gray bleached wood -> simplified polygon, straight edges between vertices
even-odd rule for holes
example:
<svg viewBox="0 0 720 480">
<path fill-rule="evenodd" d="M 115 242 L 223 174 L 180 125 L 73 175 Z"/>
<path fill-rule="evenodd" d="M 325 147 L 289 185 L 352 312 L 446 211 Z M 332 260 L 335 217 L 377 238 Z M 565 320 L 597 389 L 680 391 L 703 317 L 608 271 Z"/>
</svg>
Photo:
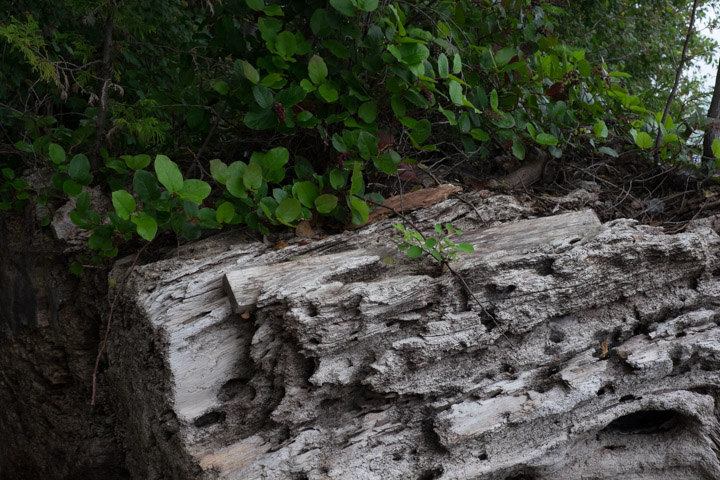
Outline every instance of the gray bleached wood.
<svg viewBox="0 0 720 480">
<path fill-rule="evenodd" d="M 533 209 L 510 197 L 467 196 L 494 227 L 480 230 L 473 209 L 454 199 L 412 214 L 414 223 L 431 227 L 437 221 L 450 221 L 467 232 L 462 239 L 477 244 L 477 253 L 459 257 L 456 268 L 518 347 L 511 348 L 494 325 L 448 273 L 439 272 L 435 263 L 406 260 L 389 241 L 394 232 L 388 221 L 302 246 L 275 251 L 234 235 L 208 239 L 180 252 L 180 257 L 138 267 L 121 304 L 109 353 L 111 364 L 108 373 L 127 421 L 130 467 L 137 478 L 174 478 L 275 479 L 383 479 L 431 478 L 503 479 L 516 476 L 539 479 L 613 478 L 634 479 L 720 478 L 718 406 L 720 371 L 720 237 L 707 223 L 675 236 L 625 219 L 602 224 L 588 211 L 526 221 Z"/>
</svg>

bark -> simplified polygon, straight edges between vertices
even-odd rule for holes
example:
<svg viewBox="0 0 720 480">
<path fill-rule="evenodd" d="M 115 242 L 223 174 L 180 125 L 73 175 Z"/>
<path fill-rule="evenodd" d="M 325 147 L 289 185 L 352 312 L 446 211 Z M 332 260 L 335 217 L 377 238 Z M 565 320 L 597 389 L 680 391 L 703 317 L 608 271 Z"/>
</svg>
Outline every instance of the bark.
<svg viewBox="0 0 720 480">
<path fill-rule="evenodd" d="M 507 196 L 466 195 L 471 206 L 453 198 L 410 215 L 417 226 L 452 221 L 478 249 L 453 264 L 484 308 L 470 300 L 451 273 L 439 271 L 434 262 L 406 260 L 393 246 L 391 221 L 383 221 L 345 234 L 275 250 L 238 234 L 218 236 L 178 250 L 171 258 L 135 268 L 119 306 L 109 349 L 110 366 L 105 375 L 124 426 L 129 468 L 135 478 L 320 479 L 433 479 L 720 478 L 720 435 L 718 397 L 720 381 L 720 238 L 707 220 L 676 236 L 625 219 L 602 224 L 588 211 L 532 220 L 533 209 Z M 479 210 L 491 227 L 480 230 Z M 112 277 L 124 274 L 120 264 Z M 483 311 L 492 313 L 499 327 Z"/>
<path fill-rule="evenodd" d="M 100 152 L 106 132 L 106 124 L 108 105 L 107 106 L 109 90 L 112 79 L 112 59 L 113 37 L 114 15 L 112 11 L 107 14 L 103 32 L 103 52 L 101 76 L 102 85 L 99 97 L 98 111 L 96 120 L 95 139 L 91 156 L 91 169 L 94 173 L 99 169 L 100 163 Z"/>
</svg>

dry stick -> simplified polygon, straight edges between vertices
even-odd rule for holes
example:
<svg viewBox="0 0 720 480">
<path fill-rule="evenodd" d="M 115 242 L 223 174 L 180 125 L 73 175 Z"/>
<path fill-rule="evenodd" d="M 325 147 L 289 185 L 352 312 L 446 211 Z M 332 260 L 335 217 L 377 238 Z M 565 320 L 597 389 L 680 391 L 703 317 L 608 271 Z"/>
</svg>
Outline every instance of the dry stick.
<svg viewBox="0 0 720 480">
<path fill-rule="evenodd" d="M 662 125 L 664 125 L 668 115 L 671 104 L 674 99 L 681 77 L 684 64 L 686 60 L 688 45 L 693 31 L 696 11 L 699 0 L 694 0 L 689 24 L 679 64 L 676 70 L 675 80 L 666 104 L 660 124 L 658 126 L 658 135 L 655 144 L 655 161 L 658 162 L 660 144 L 663 138 Z"/>
<path fill-rule="evenodd" d="M 96 383 L 100 359 L 107 345 L 114 309 L 119 298 L 124 289 L 126 282 L 133 270 L 141 254 L 150 243 L 149 241 L 138 251 L 131 265 L 125 274 L 121 283 L 115 295 L 109 311 L 105 335 L 96 359 L 93 375 L 92 385 L 91 406 L 95 405 L 96 389 Z"/>
<path fill-rule="evenodd" d="M 489 317 L 497 328 L 503 329 L 495 317 L 479 300 L 471 290 L 462 275 L 453 269 L 444 254 L 440 253 L 441 257 L 441 267 L 446 266 L 451 273 L 458 279 L 466 292 L 480 307 L 485 314 Z M 415 230 L 419 233 L 423 240 L 426 241 L 426 237 L 409 218 L 391 207 L 383 205 L 368 199 L 363 200 L 375 206 L 384 208 L 389 210 L 411 226 Z M 501 331 L 501 335 L 507 340 L 512 347 L 516 346 L 508 336 L 506 333 Z M 427 253 L 429 253 L 429 251 L 423 247 L 420 248 Z"/>
</svg>

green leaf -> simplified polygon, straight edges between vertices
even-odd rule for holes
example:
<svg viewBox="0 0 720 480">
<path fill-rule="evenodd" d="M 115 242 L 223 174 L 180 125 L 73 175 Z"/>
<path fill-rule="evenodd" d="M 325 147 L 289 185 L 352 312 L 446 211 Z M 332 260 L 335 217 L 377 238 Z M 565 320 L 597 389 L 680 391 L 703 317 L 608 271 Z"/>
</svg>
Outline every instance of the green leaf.
<svg viewBox="0 0 720 480">
<path fill-rule="evenodd" d="M 471 244 L 465 243 L 461 243 L 454 246 L 455 250 L 467 253 L 471 253 L 474 252 L 474 248 Z"/>
<path fill-rule="evenodd" d="M 262 167 L 257 164 L 251 164 L 247 166 L 243 175 L 243 182 L 244 186 L 248 189 L 258 189 L 262 184 Z"/>
<path fill-rule="evenodd" d="M 491 91 L 490 98 L 490 102 L 491 108 L 495 111 L 499 110 L 498 109 L 498 94 L 495 88 Z"/>
<path fill-rule="evenodd" d="M 300 201 L 294 198 L 288 198 L 279 204 L 275 212 L 276 219 L 282 223 L 287 225 L 301 217 L 302 209 Z"/>
<path fill-rule="evenodd" d="M 49 156 L 51 161 L 57 165 L 62 164 L 66 159 L 66 154 L 62 146 L 54 143 L 50 143 L 48 147 L 49 149 Z"/>
<path fill-rule="evenodd" d="M 409 258 L 415 259 L 419 258 L 422 254 L 422 248 L 416 245 L 411 245 L 408 249 L 406 253 Z"/>
<path fill-rule="evenodd" d="M 28 143 L 28 142 L 23 141 L 19 141 L 14 144 L 15 148 L 20 151 L 27 153 L 31 153 L 34 151 L 33 146 Z"/>
<path fill-rule="evenodd" d="M 184 181 L 182 189 L 178 192 L 181 199 L 190 201 L 199 204 L 210 194 L 211 188 L 209 184 L 201 180 L 195 179 L 189 179 Z"/>
<path fill-rule="evenodd" d="M 311 18 L 310 23 L 311 29 L 314 34 L 319 37 L 326 37 L 332 33 L 332 28 L 329 22 L 328 17 L 328 11 L 322 8 L 317 8 L 314 12 Z"/>
<path fill-rule="evenodd" d="M 596 137 L 605 138 L 608 136 L 608 130 L 607 126 L 603 120 L 599 120 L 593 127 Z"/>
<path fill-rule="evenodd" d="M 144 212 L 140 212 L 138 216 L 131 217 L 131 221 L 137 226 L 137 233 L 144 239 L 148 241 L 152 241 L 155 237 L 158 227 L 156 220 L 150 215 Z"/>
<path fill-rule="evenodd" d="M 470 130 L 470 134 L 475 140 L 482 141 L 487 141 L 491 138 L 490 137 L 489 133 L 482 129 L 478 128 L 475 128 Z"/>
<path fill-rule="evenodd" d="M 513 48 L 509 47 L 505 47 L 498 51 L 495 55 L 495 60 L 498 66 L 503 66 L 509 62 L 516 54 L 517 56 L 517 51 Z"/>
<path fill-rule="evenodd" d="M 351 185 L 349 193 L 351 195 L 360 194 L 363 190 L 364 184 L 360 162 L 356 162 L 354 166 L 353 171 L 351 178 Z"/>
<path fill-rule="evenodd" d="M 271 91 L 266 87 L 262 85 L 255 85 L 252 90 L 253 91 L 253 95 L 256 101 L 261 108 L 267 109 L 273 106 L 273 95 Z"/>
<path fill-rule="evenodd" d="M 262 161 L 263 166 L 269 170 L 274 170 L 278 169 L 282 167 L 288 162 L 289 158 L 289 151 L 284 147 L 275 147 L 267 152 L 263 158 Z"/>
<path fill-rule="evenodd" d="M 711 149 L 713 154 L 716 158 L 720 159 L 720 139 L 715 138 L 717 139 L 714 139 L 711 145 Z"/>
<path fill-rule="evenodd" d="M 211 85 L 215 91 L 221 95 L 226 95 L 229 91 L 229 85 L 224 81 L 213 81 L 212 80 Z"/>
<path fill-rule="evenodd" d="M 243 61 L 242 64 L 244 74 L 248 80 L 254 84 L 256 84 L 259 82 L 260 78 L 259 74 L 255 67 L 247 61 Z"/>
<path fill-rule="evenodd" d="M 112 192 L 111 196 L 113 205 L 117 214 L 121 219 L 128 220 L 131 213 L 134 213 L 136 209 L 136 203 L 134 197 L 125 190 L 119 190 Z"/>
<path fill-rule="evenodd" d="M 391 155 L 387 153 L 383 153 L 375 158 L 373 160 L 375 167 L 380 171 L 389 175 L 397 173 L 397 166 L 399 162 L 396 162 Z"/>
<path fill-rule="evenodd" d="M 141 154 L 133 156 L 127 155 L 121 157 L 129 168 L 135 171 L 143 169 L 149 165 L 151 161 L 151 157 L 146 154 Z"/>
<path fill-rule="evenodd" d="M 323 46 L 327 48 L 338 58 L 342 59 L 346 59 L 350 58 L 350 53 L 347 47 L 342 43 L 336 40 L 332 39 L 328 39 L 323 42 Z"/>
<path fill-rule="evenodd" d="M 218 159 L 214 159 L 210 161 L 210 168 L 211 176 L 217 181 L 224 185 L 227 180 L 228 170 L 228 166 L 222 161 Z"/>
<path fill-rule="evenodd" d="M 93 177 L 90 173 L 90 163 L 87 157 L 82 154 L 76 154 L 70 162 L 68 173 L 73 180 L 82 185 L 87 185 L 92 181 Z"/>
<path fill-rule="evenodd" d="M 254 130 L 263 130 L 276 127 L 278 123 L 277 115 L 269 109 L 258 111 L 252 111 L 245 113 L 244 122 L 247 127 Z"/>
<path fill-rule="evenodd" d="M 396 94 L 391 97 L 391 107 L 396 117 L 400 118 L 406 115 L 406 107 L 402 99 L 399 95 Z"/>
<path fill-rule="evenodd" d="M 333 211 L 336 207 L 338 202 L 338 198 L 334 195 L 328 194 L 324 194 L 317 197 L 314 203 L 318 213 L 327 214 Z"/>
<path fill-rule="evenodd" d="M 215 217 L 218 223 L 230 223 L 235 215 L 235 209 L 231 202 L 228 202 L 223 203 L 217 208 Z"/>
<path fill-rule="evenodd" d="M 459 74 L 462 70 L 462 62 L 461 57 L 459 53 L 456 53 L 453 58 L 453 73 L 455 74 Z"/>
<path fill-rule="evenodd" d="M 638 147 L 645 149 L 651 148 L 653 144 L 652 139 L 648 133 L 644 132 L 639 132 L 635 138 L 635 142 Z"/>
<path fill-rule="evenodd" d="M 101 251 L 108 250 L 112 248 L 112 238 L 109 237 L 99 232 L 95 232 L 89 237 L 88 244 L 91 249 Z"/>
<path fill-rule="evenodd" d="M 449 65 L 447 56 L 443 53 L 439 54 L 437 62 L 438 68 L 438 73 L 441 78 L 448 78 L 449 72 Z"/>
<path fill-rule="evenodd" d="M 275 48 L 279 54 L 285 58 L 289 58 L 293 56 L 297 50 L 296 39 L 294 34 L 287 31 L 282 31 L 277 37 L 275 43 Z"/>
<path fill-rule="evenodd" d="M 519 140 L 515 140 L 513 143 L 512 150 L 515 157 L 521 160 L 524 160 L 526 153 L 526 149 L 523 143 Z"/>
<path fill-rule="evenodd" d="M 367 12 L 371 12 L 376 10 L 378 6 L 379 2 L 379 0 L 357 0 L 357 8 L 363 11 Z"/>
<path fill-rule="evenodd" d="M 300 86 L 296 85 L 280 91 L 275 97 L 275 101 L 281 103 L 283 107 L 288 108 L 293 106 L 305 99 L 307 93 L 305 89 Z"/>
<path fill-rule="evenodd" d="M 367 222 L 369 218 L 370 207 L 365 201 L 357 197 L 352 197 L 350 201 L 351 205 L 352 213 L 352 220 L 354 224 L 358 225 L 363 224 Z"/>
<path fill-rule="evenodd" d="M 246 0 L 247 5 L 253 10 L 257 11 L 261 10 L 264 6 L 264 0 Z"/>
<path fill-rule="evenodd" d="M 330 103 L 334 102 L 338 99 L 339 95 L 337 90 L 333 88 L 329 87 L 325 84 L 323 84 L 318 87 L 318 91 L 325 100 Z"/>
<path fill-rule="evenodd" d="M 363 103 L 359 108 L 358 111 L 358 116 L 366 123 L 372 123 L 376 119 L 377 115 L 377 106 L 375 102 L 371 101 Z"/>
<path fill-rule="evenodd" d="M 376 136 L 369 133 L 365 131 L 361 131 L 358 136 L 358 141 L 357 145 L 360 156 L 365 160 L 369 160 L 373 156 L 377 155 L 378 151 L 378 144 L 379 140 Z"/>
<path fill-rule="evenodd" d="M 158 180 L 171 194 L 181 190 L 183 186 L 183 178 L 181 173 L 177 164 L 164 155 L 157 155 L 155 159 L 155 165 L 154 165 Z"/>
<path fill-rule="evenodd" d="M 451 100 L 454 104 L 459 105 L 463 105 L 463 95 L 462 86 L 457 81 L 453 80 L 449 80 L 449 95 Z"/>
<path fill-rule="evenodd" d="M 330 183 L 332 187 L 337 190 L 341 190 L 345 186 L 346 182 L 346 178 L 343 172 L 336 168 L 331 170 L 329 176 Z"/>
<path fill-rule="evenodd" d="M 609 147 L 600 147 L 598 150 L 602 153 L 609 155 L 616 158 L 619 156 L 617 152 L 613 149 Z"/>
<path fill-rule="evenodd" d="M 298 182 L 293 186 L 296 191 L 296 196 L 305 207 L 312 208 L 314 204 L 315 200 L 319 196 L 319 191 L 317 187 L 313 182 L 307 181 L 301 181 L 303 182 Z"/>
<path fill-rule="evenodd" d="M 408 65 L 412 65 L 417 64 L 428 58 L 430 54 L 429 49 L 423 45 L 418 43 L 403 43 L 396 46 L 391 45 L 387 49 L 399 60 Z"/>
<path fill-rule="evenodd" d="M 68 196 L 73 197 L 79 195 L 82 191 L 82 185 L 77 183 L 72 180 L 68 179 L 62 184 L 62 189 Z"/>
<path fill-rule="evenodd" d="M 330 3 L 332 6 L 334 8 L 342 14 L 346 16 L 353 17 L 355 14 L 355 7 L 351 1 L 352 0 L 330 0 Z"/>
<path fill-rule="evenodd" d="M 162 191 L 159 186 L 156 177 L 151 173 L 145 170 L 139 170 L 135 172 L 133 180 L 133 189 L 142 203 L 149 203 L 160 198 Z"/>
<path fill-rule="evenodd" d="M 419 144 L 423 143 L 429 138 L 431 131 L 431 123 L 426 119 L 418 121 L 412 129 L 411 134 L 412 138 Z"/>
<path fill-rule="evenodd" d="M 83 275 L 83 265 L 78 262 L 73 262 L 70 267 L 70 270 L 72 274 L 79 277 Z"/>
<path fill-rule="evenodd" d="M 558 144 L 558 140 L 554 135 L 546 133 L 540 133 L 535 138 L 536 142 L 542 145 L 550 145 L 554 146 Z"/>
<path fill-rule="evenodd" d="M 328 74 L 328 70 L 323 58 L 317 55 L 313 55 L 310 59 L 308 63 L 308 74 L 310 79 L 313 83 L 317 85 L 323 83 L 326 79 Z"/>
<path fill-rule="evenodd" d="M 82 192 L 77 198 L 75 208 L 79 214 L 83 214 L 87 211 L 90 205 L 90 201 L 88 192 Z"/>
</svg>

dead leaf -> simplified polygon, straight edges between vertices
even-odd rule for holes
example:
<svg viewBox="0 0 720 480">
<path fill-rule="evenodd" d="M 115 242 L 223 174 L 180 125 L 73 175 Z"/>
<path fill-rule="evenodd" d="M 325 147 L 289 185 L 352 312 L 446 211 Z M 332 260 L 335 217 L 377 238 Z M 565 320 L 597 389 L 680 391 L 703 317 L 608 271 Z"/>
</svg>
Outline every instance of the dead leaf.
<svg viewBox="0 0 720 480">
<path fill-rule="evenodd" d="M 312 228 L 309 221 L 305 220 L 300 222 L 296 228 L 295 232 L 296 236 L 303 238 L 311 238 L 315 236 L 315 233 Z"/>
<path fill-rule="evenodd" d="M 288 247 L 290 245 L 284 241 L 281 240 L 272 247 L 272 250 L 277 250 Z"/>
<path fill-rule="evenodd" d="M 247 312 L 245 312 L 240 315 L 241 317 L 242 318 L 246 320 L 250 318 L 251 315 L 249 311 Z"/>
</svg>

